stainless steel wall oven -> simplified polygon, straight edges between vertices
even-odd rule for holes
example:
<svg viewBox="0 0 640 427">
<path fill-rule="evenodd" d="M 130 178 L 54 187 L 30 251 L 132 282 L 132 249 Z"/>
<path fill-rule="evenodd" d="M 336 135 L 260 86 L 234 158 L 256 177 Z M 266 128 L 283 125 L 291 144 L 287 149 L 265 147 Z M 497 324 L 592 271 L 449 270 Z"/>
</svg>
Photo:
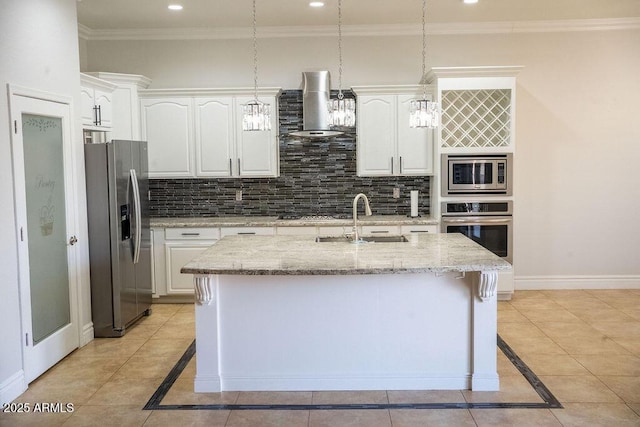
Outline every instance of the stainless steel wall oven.
<svg viewBox="0 0 640 427">
<path fill-rule="evenodd" d="M 442 211 L 441 232 L 446 233 L 461 233 L 468 237 L 507 261 L 513 264 L 513 232 L 512 201 L 470 201 L 464 202 L 456 201 L 442 202 Z"/>
</svg>

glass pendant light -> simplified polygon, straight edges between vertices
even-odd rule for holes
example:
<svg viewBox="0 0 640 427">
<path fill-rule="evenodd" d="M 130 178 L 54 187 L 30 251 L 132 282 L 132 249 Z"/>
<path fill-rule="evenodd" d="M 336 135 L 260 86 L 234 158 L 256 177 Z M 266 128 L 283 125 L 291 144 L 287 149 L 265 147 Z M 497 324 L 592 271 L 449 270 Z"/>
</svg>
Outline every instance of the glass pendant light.
<svg viewBox="0 0 640 427">
<path fill-rule="evenodd" d="M 254 100 L 244 105 L 243 106 L 243 116 L 242 125 L 243 131 L 258 131 L 271 130 L 271 108 L 269 104 L 258 101 L 258 63 L 257 48 L 256 25 L 256 0 L 253 0 L 253 37 L 254 69 Z"/>
<path fill-rule="evenodd" d="M 337 99 L 332 99 L 328 101 L 329 116 L 328 123 L 330 126 L 341 127 L 355 127 L 355 100 L 344 98 L 344 94 L 342 92 L 342 34 L 341 30 L 342 20 L 342 15 L 341 8 L 342 0 L 338 0 L 338 41 L 339 63 L 339 89 Z"/>
<path fill-rule="evenodd" d="M 438 128 L 440 115 L 439 112 L 439 106 L 437 102 L 427 100 L 426 64 L 426 0 L 423 0 L 422 11 L 422 77 L 420 83 L 423 89 L 423 98 L 410 101 L 409 110 L 409 124 L 411 128 Z"/>
</svg>

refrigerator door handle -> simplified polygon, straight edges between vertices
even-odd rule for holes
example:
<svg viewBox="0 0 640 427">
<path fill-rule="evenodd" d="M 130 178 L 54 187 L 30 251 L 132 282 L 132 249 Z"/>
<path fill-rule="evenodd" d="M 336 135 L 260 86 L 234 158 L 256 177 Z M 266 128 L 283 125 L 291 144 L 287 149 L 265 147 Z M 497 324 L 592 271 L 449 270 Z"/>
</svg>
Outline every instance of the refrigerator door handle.
<svg viewBox="0 0 640 427">
<path fill-rule="evenodd" d="M 141 207 L 139 187 L 138 182 L 137 175 L 135 169 L 130 169 L 130 177 L 132 185 L 134 200 L 135 221 L 136 225 L 135 228 L 133 264 L 137 264 L 139 262 L 139 258 L 141 246 L 142 229 L 141 224 Z"/>
</svg>

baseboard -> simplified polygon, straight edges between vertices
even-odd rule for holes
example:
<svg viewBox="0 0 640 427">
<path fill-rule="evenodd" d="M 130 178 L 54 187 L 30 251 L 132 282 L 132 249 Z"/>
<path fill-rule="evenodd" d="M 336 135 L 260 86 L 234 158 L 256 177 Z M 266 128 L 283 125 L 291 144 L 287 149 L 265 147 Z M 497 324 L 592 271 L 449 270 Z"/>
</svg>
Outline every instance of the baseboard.
<svg viewBox="0 0 640 427">
<path fill-rule="evenodd" d="M 94 329 L 93 324 L 94 323 L 90 322 L 83 326 L 81 336 L 80 347 L 82 347 L 86 345 L 94 339 Z"/>
<path fill-rule="evenodd" d="M 28 386 L 24 375 L 24 371 L 20 370 L 6 380 L 0 384 L 0 406 L 11 402 L 14 400 L 27 390 Z"/>
<path fill-rule="evenodd" d="M 556 290 L 603 289 L 640 289 L 640 275 L 580 276 L 516 276 L 514 281 L 516 290 Z"/>
</svg>

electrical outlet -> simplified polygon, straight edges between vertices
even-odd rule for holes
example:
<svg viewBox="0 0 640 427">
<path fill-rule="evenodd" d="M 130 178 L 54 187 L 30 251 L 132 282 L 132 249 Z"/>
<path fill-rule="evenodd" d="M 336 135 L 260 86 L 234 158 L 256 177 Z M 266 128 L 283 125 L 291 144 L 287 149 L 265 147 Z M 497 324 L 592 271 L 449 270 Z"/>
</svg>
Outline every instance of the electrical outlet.
<svg viewBox="0 0 640 427">
<path fill-rule="evenodd" d="M 396 187 L 396 188 L 393 189 L 393 197 L 394 199 L 398 199 L 400 196 L 400 189 Z"/>
<path fill-rule="evenodd" d="M 242 190 L 236 190 L 236 194 L 235 199 L 237 201 L 242 201 Z"/>
</svg>

